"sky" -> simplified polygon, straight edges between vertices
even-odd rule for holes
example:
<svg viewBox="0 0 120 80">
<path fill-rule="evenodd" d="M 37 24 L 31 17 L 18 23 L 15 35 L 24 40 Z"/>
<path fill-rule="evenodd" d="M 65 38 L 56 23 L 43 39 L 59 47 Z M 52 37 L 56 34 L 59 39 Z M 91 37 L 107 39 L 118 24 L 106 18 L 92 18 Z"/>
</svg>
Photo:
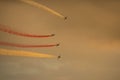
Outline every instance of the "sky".
<svg viewBox="0 0 120 80">
<path fill-rule="evenodd" d="M 27 38 L 9 34 L 4 32 L 0 32 L 0 41 L 4 41 L 13 43 L 30 44 L 47 44 L 60 43 L 60 47 L 44 48 L 20 48 L 0 45 L 0 48 L 15 50 L 21 50 L 47 54 L 52 55 L 58 56 L 59 54 L 63 57 L 59 60 L 56 58 L 40 58 L 24 57 L 4 56 L 0 55 L 0 80 L 37 80 L 120 80 L 120 63 L 119 65 L 120 57 L 120 1 L 116 0 L 59 0 L 35 0 L 35 1 L 44 5 L 58 12 L 63 15 L 69 18 L 65 20 L 41 8 L 41 9 L 31 6 L 18 0 L 0 0 L 0 24 L 7 25 L 7 27 L 16 31 L 34 34 L 55 34 L 55 36 L 50 38 Z"/>
</svg>

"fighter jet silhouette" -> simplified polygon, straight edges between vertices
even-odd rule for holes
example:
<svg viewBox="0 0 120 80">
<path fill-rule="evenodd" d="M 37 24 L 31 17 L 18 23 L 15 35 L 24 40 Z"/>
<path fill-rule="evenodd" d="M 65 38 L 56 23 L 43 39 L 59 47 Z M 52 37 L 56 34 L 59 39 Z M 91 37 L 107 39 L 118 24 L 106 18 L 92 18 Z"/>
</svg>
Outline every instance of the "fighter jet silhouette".
<svg viewBox="0 0 120 80">
<path fill-rule="evenodd" d="M 65 19 L 63 20 L 67 20 L 67 16 L 63 18 Z"/>
<path fill-rule="evenodd" d="M 55 36 L 55 34 L 51 34 L 51 36 Z"/>
<path fill-rule="evenodd" d="M 58 59 L 62 58 L 61 57 L 60 54 L 57 58 Z"/>
<path fill-rule="evenodd" d="M 55 45 L 57 46 L 61 45 L 59 44 L 59 43 Z"/>
</svg>

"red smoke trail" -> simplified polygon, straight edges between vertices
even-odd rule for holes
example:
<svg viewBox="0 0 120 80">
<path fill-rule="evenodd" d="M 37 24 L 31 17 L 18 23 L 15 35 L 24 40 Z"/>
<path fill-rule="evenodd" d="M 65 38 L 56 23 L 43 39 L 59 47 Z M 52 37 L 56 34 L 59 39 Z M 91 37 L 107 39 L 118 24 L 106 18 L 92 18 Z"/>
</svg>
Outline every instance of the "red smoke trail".
<svg viewBox="0 0 120 80">
<path fill-rule="evenodd" d="M 30 45 L 18 44 L 11 43 L 5 42 L 0 42 L 0 45 L 9 46 L 17 47 L 28 48 L 35 48 L 46 47 L 50 47 L 59 46 L 59 44 L 55 44 L 47 45 Z"/>
<path fill-rule="evenodd" d="M 51 37 L 55 35 L 56 34 L 46 35 L 38 35 L 30 34 L 22 33 L 15 31 L 5 28 L 3 27 L 6 27 L 0 24 L 0 31 L 7 32 L 7 33 L 17 35 L 27 37 L 31 37 L 38 38 Z"/>
</svg>

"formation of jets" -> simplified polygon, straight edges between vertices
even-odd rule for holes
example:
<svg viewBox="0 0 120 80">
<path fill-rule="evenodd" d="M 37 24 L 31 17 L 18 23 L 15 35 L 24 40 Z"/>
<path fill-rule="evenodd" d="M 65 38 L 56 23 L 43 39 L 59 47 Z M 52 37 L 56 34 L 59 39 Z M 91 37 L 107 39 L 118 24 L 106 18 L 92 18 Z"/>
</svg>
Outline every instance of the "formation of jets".
<svg viewBox="0 0 120 80">
<path fill-rule="evenodd" d="M 57 58 L 58 60 L 61 59 L 61 55 L 58 55 Z M 63 18 L 65 19 L 63 20 L 67 20 L 67 16 Z M 55 45 L 57 46 L 61 45 L 59 44 Z"/>
</svg>

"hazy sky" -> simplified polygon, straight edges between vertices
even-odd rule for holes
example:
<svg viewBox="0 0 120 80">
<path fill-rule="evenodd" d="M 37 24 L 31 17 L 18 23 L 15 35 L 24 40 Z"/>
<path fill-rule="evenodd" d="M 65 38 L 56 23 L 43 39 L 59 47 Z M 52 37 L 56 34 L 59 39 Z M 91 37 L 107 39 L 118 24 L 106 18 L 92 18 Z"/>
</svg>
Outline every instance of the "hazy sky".
<svg viewBox="0 0 120 80">
<path fill-rule="evenodd" d="M 53 33 L 57 35 L 51 38 L 39 39 L 28 38 L 7 34 L 9 33 L 0 32 L 0 41 L 5 41 L 14 43 L 31 44 L 43 44 L 58 43 L 62 44 L 58 47 L 48 48 L 37 48 L 32 49 L 32 48 L 28 49 L 11 47 L 4 46 L 0 46 L 0 48 L 20 50 L 30 51 L 43 53 L 48 54 L 57 55 L 61 54 L 63 58 L 59 61 L 55 58 L 50 59 L 44 58 L 45 59 L 37 58 L 15 57 L 4 56 L 0 56 L 0 80 L 56 80 L 120 80 L 120 63 L 119 65 L 120 57 L 120 1 L 116 0 L 60 0 L 34 0 L 47 6 L 64 15 L 69 18 L 65 21 L 61 18 L 46 11 L 42 9 L 39 9 L 24 3 L 18 0 L 0 0 L 0 24 L 6 25 L 10 28 L 17 31 L 22 32 L 36 34 L 49 34 Z"/>
</svg>

